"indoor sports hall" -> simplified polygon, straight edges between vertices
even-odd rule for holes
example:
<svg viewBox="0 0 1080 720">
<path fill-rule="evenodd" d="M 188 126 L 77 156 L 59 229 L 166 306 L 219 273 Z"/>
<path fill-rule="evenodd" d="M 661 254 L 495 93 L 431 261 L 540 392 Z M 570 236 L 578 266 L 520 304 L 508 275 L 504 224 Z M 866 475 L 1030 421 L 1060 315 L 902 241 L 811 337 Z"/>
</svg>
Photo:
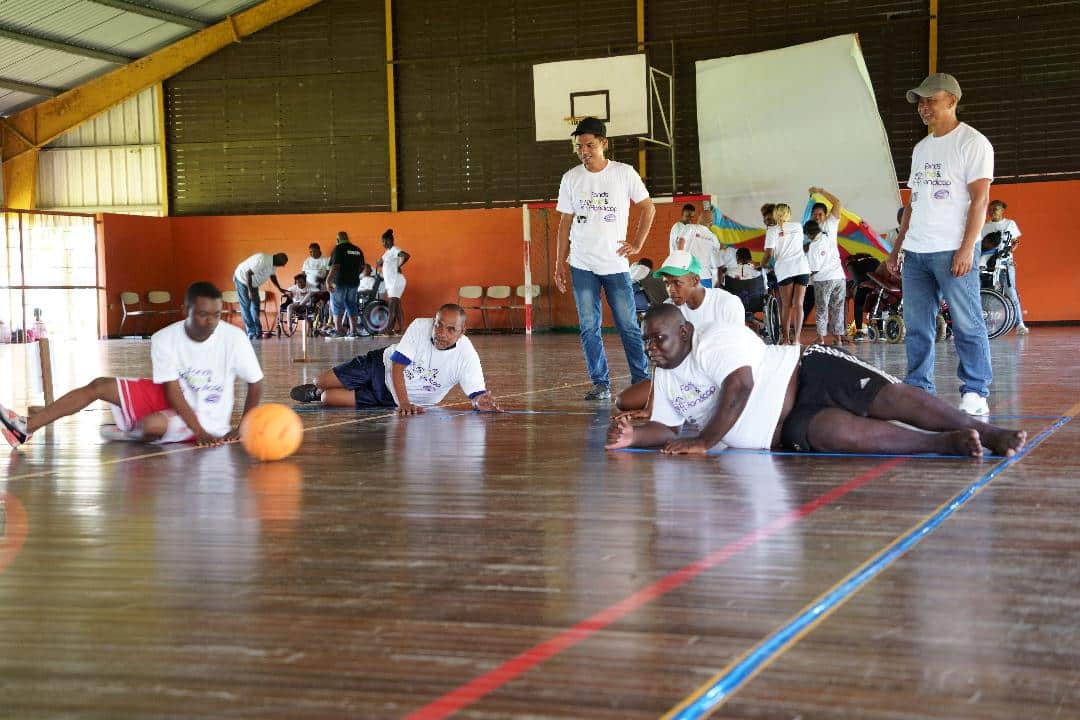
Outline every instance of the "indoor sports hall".
<svg viewBox="0 0 1080 720">
<path fill-rule="evenodd" d="M 600 0 L 589 5 L 521 0 L 497 6 L 461 0 L 8 0 L 0 5 L 0 119 L 4 247 L 0 265 L 0 579 L 0 718 L 479 718 L 1059 719 L 1080 717 L 1080 534 L 1075 519 L 1080 440 L 1080 250 L 1069 229 L 1080 195 L 1080 11 L 1073 2 L 886 0 L 868 3 Z M 1011 452 L 967 456 L 885 449 L 842 452 L 712 446 L 706 454 L 667 454 L 658 447 L 609 447 L 618 431 L 616 399 L 638 372 L 608 300 L 623 289 L 641 301 L 631 314 L 660 394 L 666 366 L 650 279 L 677 298 L 676 277 L 706 278 L 684 228 L 699 227 L 720 250 L 747 250 L 760 288 L 744 315 L 755 349 L 799 357 L 817 339 L 819 306 L 805 311 L 794 345 L 780 343 L 787 302 L 767 204 L 783 203 L 801 229 L 820 212 L 844 271 L 843 349 L 860 364 L 905 379 L 920 336 L 910 267 L 928 204 L 976 194 L 990 179 L 985 226 L 953 222 L 983 268 L 969 266 L 992 367 L 985 422 L 1027 434 Z M 224 424 L 232 434 L 251 394 L 303 428 L 296 451 L 244 425 L 242 442 L 205 426 L 214 443 L 152 442 L 160 416 L 197 439 L 183 407 L 207 424 L 193 397 L 235 398 Z M 929 377 L 950 412 L 967 401 L 965 314 L 944 278 L 935 310 Z M 992 178 L 973 174 L 965 190 L 919 152 L 952 114 L 993 146 Z M 172 330 L 194 344 L 228 336 L 235 387 L 199 388 L 192 375 L 166 376 Z M 483 368 L 419 411 L 399 394 L 448 370 L 413 379 L 417 353 L 472 352 Z M 599 342 L 610 368 L 598 382 L 582 311 L 586 275 L 625 278 L 605 287 Z M 591 222 L 615 225 L 630 271 L 581 270 Z M 326 377 L 363 358 L 377 407 L 333 407 Z M 567 190 L 564 172 L 626 171 L 631 197 Z M 165 404 L 136 419 L 134 386 L 112 378 L 145 379 Z M 900 276 L 855 271 L 859 257 L 887 269 L 899 242 L 907 257 Z M 713 325 L 679 329 L 690 354 Z M 463 323 L 464 335 L 442 347 L 447 317 Z M 738 288 L 717 259 L 715 284 Z M 926 85 L 944 72 L 960 86 Z M 680 439 L 709 429 L 687 423 Z"/>
</svg>

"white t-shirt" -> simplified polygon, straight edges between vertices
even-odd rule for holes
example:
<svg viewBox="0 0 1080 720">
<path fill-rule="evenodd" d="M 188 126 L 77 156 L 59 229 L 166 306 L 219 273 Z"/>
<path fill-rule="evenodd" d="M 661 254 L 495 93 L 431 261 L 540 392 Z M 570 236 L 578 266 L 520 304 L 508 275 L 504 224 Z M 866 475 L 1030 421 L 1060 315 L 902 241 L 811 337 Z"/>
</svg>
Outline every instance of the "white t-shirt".
<svg viewBox="0 0 1080 720">
<path fill-rule="evenodd" d="M 1021 233 L 1017 225 L 1013 220 L 1006 218 L 1001 221 L 985 223 L 981 231 L 980 238 L 984 238 L 989 234 L 993 232 L 1001 232 L 1003 236 L 1007 231 L 1014 241 L 1020 237 Z M 980 257 L 979 264 L 981 268 L 986 268 L 990 258 L 1000 251 L 1000 245 L 992 250 L 980 251 Z"/>
<path fill-rule="evenodd" d="M 669 254 L 678 250 L 676 242 L 686 228 L 690 227 L 691 224 L 685 223 L 678 221 L 673 224 L 669 234 Z"/>
<path fill-rule="evenodd" d="M 789 277 L 805 274 L 809 274 L 810 270 L 806 254 L 803 250 L 804 235 L 800 224 L 788 221 L 781 226 L 777 225 L 768 228 L 766 232 L 764 249 L 773 249 L 773 254 L 776 259 L 775 270 L 777 281 L 781 281 Z"/>
<path fill-rule="evenodd" d="M 395 245 L 385 251 L 382 257 L 382 274 L 385 281 L 389 285 L 396 281 L 402 274 L 400 268 L 400 256 L 402 252 L 400 248 Z"/>
<path fill-rule="evenodd" d="M 252 285 L 257 288 L 267 281 L 275 272 L 272 255 L 267 253 L 256 253 L 239 264 L 234 272 L 234 278 L 243 285 L 247 285 L 247 273 L 250 269 L 253 273 Z"/>
<path fill-rule="evenodd" d="M 375 285 L 375 277 L 372 275 L 367 275 L 365 276 L 361 276 L 358 287 L 358 291 L 369 291 L 373 289 Z"/>
<path fill-rule="evenodd" d="M 626 240 L 630 205 L 649 199 L 649 194 L 636 171 L 630 166 L 610 159 L 604 169 L 594 173 L 579 165 L 566 172 L 561 179 L 557 209 L 559 213 L 574 215 L 571 221 L 569 262 L 572 267 L 603 275 L 629 272 L 628 259 L 617 254 L 618 246 Z"/>
<path fill-rule="evenodd" d="M 745 325 L 745 310 L 739 298 L 723 289 L 715 288 L 704 288 L 705 297 L 701 305 L 696 309 L 692 309 L 687 303 L 677 306 L 685 318 L 697 328 L 706 326 Z M 670 299 L 666 303 L 674 304 Z"/>
<path fill-rule="evenodd" d="M 717 248 L 714 248 L 713 257 L 713 266 L 718 269 L 722 267 L 725 268 L 725 275 L 731 276 L 737 266 L 736 250 L 730 246 L 720 243 Z"/>
<path fill-rule="evenodd" d="M 310 283 L 303 288 L 301 288 L 298 284 L 294 284 L 285 290 L 291 298 L 293 303 L 300 304 L 307 303 L 311 298 L 315 291 Z"/>
<path fill-rule="evenodd" d="M 438 350 L 432 341 L 434 318 L 418 318 L 410 324 L 399 342 L 384 350 L 385 382 L 393 395 L 396 403 L 400 405 L 394 389 L 391 372 L 394 354 L 398 353 L 411 361 L 405 368 L 405 383 L 410 402 L 415 405 L 432 406 L 440 402 L 455 385 L 459 385 L 468 397 L 485 390 L 485 383 L 479 357 L 469 338 L 462 336 L 454 347 L 446 350 Z"/>
<path fill-rule="evenodd" d="M 905 251 L 924 253 L 958 250 L 962 243 L 971 199 L 967 185 L 981 179 L 994 179 L 994 151 L 990 142 L 980 133 L 965 123 L 961 123 L 942 138 L 929 135 L 919 142 L 914 149 L 908 186 L 911 190 L 911 217 L 903 245 Z"/>
<path fill-rule="evenodd" d="M 184 321 L 178 321 L 155 333 L 151 338 L 151 353 L 154 383 L 178 381 L 184 397 L 207 432 L 220 437 L 229 432 L 234 401 L 234 384 L 236 377 L 248 383 L 258 382 L 264 377 L 251 343 L 242 330 L 226 322 L 219 323 L 212 335 L 203 342 L 195 342 L 185 332 Z"/>
<path fill-rule="evenodd" d="M 710 228 L 697 224 L 678 224 L 682 226 L 680 233 L 671 244 L 672 252 L 678 250 L 679 241 L 683 242 L 683 250 L 690 252 L 700 263 L 702 270 L 701 277 L 710 281 L 714 275 L 716 267 L 714 255 L 720 249 L 720 243 Z"/>
<path fill-rule="evenodd" d="M 309 287 L 317 288 L 322 286 L 329 271 L 330 265 L 328 257 L 323 256 L 319 258 L 308 257 L 303 263 L 302 270 L 305 273 Z"/>
<path fill-rule="evenodd" d="M 755 268 L 752 262 L 750 263 L 736 265 L 734 269 L 729 269 L 727 273 L 727 277 L 731 277 L 735 279 L 752 279 L 760 277 L 761 272 Z"/>
<path fill-rule="evenodd" d="M 744 411 L 721 441 L 726 446 L 749 449 L 769 449 L 781 414 L 787 389 L 800 357 L 800 348 L 796 346 L 766 346 L 756 334 L 744 326 L 728 327 L 710 328 L 705 332 L 695 327 L 692 351 L 678 367 L 671 369 L 655 368 L 653 382 L 653 405 L 651 420 L 674 428 L 691 421 L 699 430 L 704 428 L 716 412 L 723 382 L 730 373 L 742 367 L 751 367 L 754 385 Z"/>
<path fill-rule="evenodd" d="M 838 235 L 839 219 L 830 214 L 826 218 L 822 231 L 811 243 L 807 253 L 809 266 L 815 282 L 819 281 L 846 280 L 846 275 L 841 262 L 838 241 Z"/>
</svg>

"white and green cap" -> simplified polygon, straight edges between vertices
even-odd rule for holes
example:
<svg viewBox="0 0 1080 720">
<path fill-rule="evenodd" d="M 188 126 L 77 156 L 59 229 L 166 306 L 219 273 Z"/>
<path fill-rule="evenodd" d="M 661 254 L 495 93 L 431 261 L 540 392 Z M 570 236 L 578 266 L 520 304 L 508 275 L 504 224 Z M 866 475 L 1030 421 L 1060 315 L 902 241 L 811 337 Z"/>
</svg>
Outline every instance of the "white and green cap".
<svg viewBox="0 0 1080 720">
<path fill-rule="evenodd" d="M 660 269 L 656 270 L 652 275 L 656 278 L 661 278 L 662 275 L 668 275 L 677 277 L 690 273 L 701 276 L 702 270 L 700 263 L 689 251 L 679 250 L 672 253 L 663 263 Z"/>
</svg>

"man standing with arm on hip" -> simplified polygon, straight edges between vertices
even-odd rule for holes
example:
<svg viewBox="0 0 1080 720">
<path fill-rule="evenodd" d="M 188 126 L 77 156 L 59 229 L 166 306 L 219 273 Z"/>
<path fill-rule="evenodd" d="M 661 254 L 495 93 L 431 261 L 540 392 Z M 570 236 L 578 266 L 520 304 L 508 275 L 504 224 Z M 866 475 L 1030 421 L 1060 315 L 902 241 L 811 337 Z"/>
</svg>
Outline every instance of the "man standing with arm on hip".
<svg viewBox="0 0 1080 720">
<path fill-rule="evenodd" d="M 584 118 L 573 132 L 576 150 L 583 164 L 566 172 L 561 179 L 557 211 L 561 214 L 554 272 L 556 288 L 564 294 L 567 287 L 567 267 L 569 263 L 580 328 L 581 341 L 588 371 L 593 387 L 584 397 L 588 400 L 604 400 L 612 397 L 609 369 L 601 335 L 600 293 L 602 288 L 620 335 L 631 373 L 632 384 L 648 378 L 648 366 L 636 317 L 632 285 L 627 257 L 640 252 L 655 216 L 655 208 L 642 181 L 631 166 L 605 158 L 608 143 L 605 124 L 596 118 Z M 632 241 L 626 238 L 631 203 L 640 205 L 640 215 Z"/>
<path fill-rule="evenodd" d="M 903 276 L 905 338 L 908 366 L 905 382 L 934 394 L 934 348 L 939 298 L 944 298 L 949 305 L 959 363 L 961 410 L 971 415 L 989 415 L 987 398 L 992 377 L 989 343 L 981 306 L 979 273 L 974 258 L 988 203 L 990 185 L 993 178 L 994 148 L 980 132 L 957 119 L 957 105 L 962 92 L 954 76 L 939 72 L 927 77 L 919 87 L 907 92 L 907 98 L 931 132 L 914 149 L 909 182 L 911 201 L 905 208 L 898 236 L 887 262 L 895 272 L 901 247 L 905 253 Z"/>
</svg>

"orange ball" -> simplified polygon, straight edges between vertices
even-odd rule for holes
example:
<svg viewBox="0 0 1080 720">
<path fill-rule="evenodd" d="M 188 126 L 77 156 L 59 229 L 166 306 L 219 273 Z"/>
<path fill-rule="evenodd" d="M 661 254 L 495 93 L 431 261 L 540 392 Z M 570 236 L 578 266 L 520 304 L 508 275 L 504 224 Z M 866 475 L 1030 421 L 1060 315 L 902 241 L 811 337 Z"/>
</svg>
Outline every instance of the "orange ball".
<svg viewBox="0 0 1080 720">
<path fill-rule="evenodd" d="M 241 441 L 246 451 L 255 459 L 261 461 L 274 461 L 290 456 L 300 447 L 303 436 L 303 425 L 299 416 L 290 408 L 282 404 L 269 403 L 256 407 L 245 416 L 240 427 Z"/>
</svg>

